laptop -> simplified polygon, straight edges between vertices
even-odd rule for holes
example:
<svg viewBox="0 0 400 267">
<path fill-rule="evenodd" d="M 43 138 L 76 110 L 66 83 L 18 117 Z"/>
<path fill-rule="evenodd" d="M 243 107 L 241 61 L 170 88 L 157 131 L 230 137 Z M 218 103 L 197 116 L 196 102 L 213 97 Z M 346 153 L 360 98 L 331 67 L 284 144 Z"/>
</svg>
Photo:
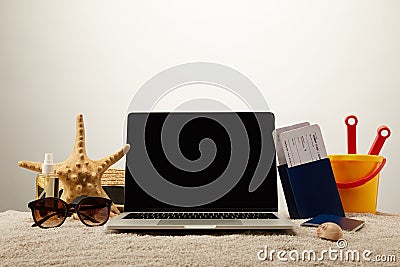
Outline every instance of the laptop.
<svg viewBox="0 0 400 267">
<path fill-rule="evenodd" d="M 272 133 L 275 127 L 274 115 L 270 112 L 138 112 L 129 114 L 127 120 L 127 142 L 132 146 L 126 157 L 124 207 L 124 212 L 108 221 L 105 227 L 110 230 L 149 229 L 291 229 L 295 225 L 289 219 L 278 213 L 277 178 L 274 143 Z"/>
</svg>

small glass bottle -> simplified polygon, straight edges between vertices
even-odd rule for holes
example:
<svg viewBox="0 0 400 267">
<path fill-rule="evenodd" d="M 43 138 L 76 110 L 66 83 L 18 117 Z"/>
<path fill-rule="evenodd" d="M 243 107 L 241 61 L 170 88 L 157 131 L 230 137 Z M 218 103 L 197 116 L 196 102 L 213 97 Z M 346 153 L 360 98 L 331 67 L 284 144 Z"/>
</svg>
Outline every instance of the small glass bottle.
<svg viewBox="0 0 400 267">
<path fill-rule="evenodd" d="M 54 197 L 58 198 L 61 196 L 59 180 L 58 176 L 55 174 L 54 170 L 53 153 L 45 153 L 45 157 L 44 161 L 42 165 L 42 173 L 37 174 L 36 183 L 36 199 L 48 197 Z"/>
</svg>

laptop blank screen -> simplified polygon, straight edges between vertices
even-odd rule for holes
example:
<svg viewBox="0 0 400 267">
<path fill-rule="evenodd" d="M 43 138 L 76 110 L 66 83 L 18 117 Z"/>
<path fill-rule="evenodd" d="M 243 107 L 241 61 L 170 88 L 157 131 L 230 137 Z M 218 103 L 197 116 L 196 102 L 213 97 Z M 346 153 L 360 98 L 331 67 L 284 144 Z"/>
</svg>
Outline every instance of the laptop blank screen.
<svg viewBox="0 0 400 267">
<path fill-rule="evenodd" d="M 277 211 L 277 177 L 275 163 L 275 152 L 272 134 L 275 125 L 273 113 L 267 112 L 205 112 L 187 113 L 183 112 L 171 113 L 155 112 L 153 113 L 132 113 L 128 115 L 127 130 L 127 143 L 132 146 L 126 157 L 125 191 L 125 211 Z"/>
</svg>

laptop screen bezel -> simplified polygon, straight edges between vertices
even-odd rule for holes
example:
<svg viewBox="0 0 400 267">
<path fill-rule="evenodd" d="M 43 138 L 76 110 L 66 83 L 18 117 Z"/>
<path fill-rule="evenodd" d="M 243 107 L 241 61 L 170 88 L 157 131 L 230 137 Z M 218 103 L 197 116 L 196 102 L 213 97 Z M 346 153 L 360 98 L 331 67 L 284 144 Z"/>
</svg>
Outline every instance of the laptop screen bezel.
<svg viewBox="0 0 400 267">
<path fill-rule="evenodd" d="M 272 179 L 270 181 L 272 186 L 266 194 L 269 194 L 274 203 L 268 207 L 267 206 L 260 208 L 249 207 L 247 208 L 239 208 L 231 207 L 227 208 L 219 207 L 163 207 L 157 208 L 142 206 L 138 205 L 134 200 L 129 198 L 130 192 L 128 192 L 129 188 L 134 187 L 140 187 L 135 181 L 130 172 L 127 162 L 127 160 L 125 164 L 125 176 L 124 199 L 124 211 L 127 212 L 277 212 L 278 210 L 277 178 L 276 159 L 275 154 L 274 157 L 273 162 L 268 174 L 268 179 Z M 217 113 L 215 112 L 177 112 L 134 112 L 134 114 L 166 113 L 194 113 Z M 234 111 L 230 112 L 217 112 L 220 113 L 240 113 L 244 112 L 251 113 L 266 113 L 271 114 L 274 116 L 272 112 L 264 112 L 238 111 Z M 146 204 L 142 200 L 140 204 Z M 129 124 L 129 120 L 127 117 L 127 124 Z M 130 126 L 127 125 L 127 132 Z"/>
</svg>

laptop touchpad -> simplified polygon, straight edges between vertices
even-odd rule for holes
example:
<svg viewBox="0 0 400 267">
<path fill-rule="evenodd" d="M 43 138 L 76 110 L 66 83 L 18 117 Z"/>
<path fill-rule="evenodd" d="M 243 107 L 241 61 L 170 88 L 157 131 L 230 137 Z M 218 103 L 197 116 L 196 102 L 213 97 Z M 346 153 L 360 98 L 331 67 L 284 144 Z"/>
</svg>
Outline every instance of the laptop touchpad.
<svg viewBox="0 0 400 267">
<path fill-rule="evenodd" d="M 192 219 L 188 220 L 180 219 L 170 219 L 166 220 L 160 220 L 157 225 L 242 225 L 242 222 L 239 220 L 228 220 L 230 219 L 218 220 L 206 219 L 200 220 Z"/>
</svg>

